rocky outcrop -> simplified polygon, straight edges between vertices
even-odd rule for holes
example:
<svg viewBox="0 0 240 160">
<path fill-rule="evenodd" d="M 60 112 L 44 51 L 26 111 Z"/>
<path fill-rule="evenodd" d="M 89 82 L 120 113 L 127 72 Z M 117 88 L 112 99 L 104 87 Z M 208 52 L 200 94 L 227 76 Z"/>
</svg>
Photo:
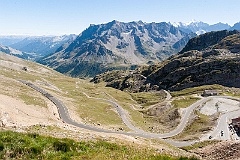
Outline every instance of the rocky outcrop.
<svg viewBox="0 0 240 160">
<path fill-rule="evenodd" d="M 218 43 L 224 38 L 231 35 L 239 33 L 237 30 L 230 31 L 224 30 L 222 31 L 216 31 L 207 33 L 191 39 L 181 51 L 180 53 L 184 53 L 184 52 L 192 50 L 196 50 L 200 51 L 206 49 L 206 48 Z"/>
<path fill-rule="evenodd" d="M 222 142 L 221 142 L 196 149 L 192 150 L 192 152 L 194 152 L 201 156 L 202 156 L 203 159 L 222 160 L 235 160 L 239 159 L 240 154 L 239 149 L 240 151 L 240 145 L 239 141 L 224 141 Z"/>
</svg>

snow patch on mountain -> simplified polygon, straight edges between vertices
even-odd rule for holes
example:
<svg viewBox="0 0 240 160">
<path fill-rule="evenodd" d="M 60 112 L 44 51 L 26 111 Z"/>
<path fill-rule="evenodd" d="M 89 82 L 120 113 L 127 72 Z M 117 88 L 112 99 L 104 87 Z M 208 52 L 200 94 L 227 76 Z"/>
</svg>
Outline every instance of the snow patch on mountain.
<svg viewBox="0 0 240 160">
<path fill-rule="evenodd" d="M 205 34 L 207 32 L 204 30 L 200 30 L 195 33 L 198 35 Z"/>
</svg>

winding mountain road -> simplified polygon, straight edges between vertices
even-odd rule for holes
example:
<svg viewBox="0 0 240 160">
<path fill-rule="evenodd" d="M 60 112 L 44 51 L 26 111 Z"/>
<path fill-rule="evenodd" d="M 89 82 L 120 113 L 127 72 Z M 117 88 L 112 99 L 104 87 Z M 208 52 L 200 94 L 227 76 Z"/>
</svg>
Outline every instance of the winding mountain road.
<svg viewBox="0 0 240 160">
<path fill-rule="evenodd" d="M 41 93 L 55 104 L 58 109 L 59 115 L 63 121 L 63 122 L 82 128 L 89 130 L 98 132 L 111 133 L 127 135 L 132 136 L 137 136 L 147 138 L 168 138 L 176 135 L 182 132 L 186 125 L 188 121 L 191 114 L 195 108 L 201 105 L 209 100 L 215 97 L 210 97 L 204 98 L 191 105 L 187 108 L 186 107 L 185 112 L 182 118 L 180 124 L 173 130 L 168 133 L 161 134 L 151 133 L 147 132 L 135 127 L 130 121 L 127 117 L 125 113 L 123 108 L 120 105 L 113 101 L 105 99 L 99 98 L 95 98 L 93 99 L 103 100 L 111 104 L 116 108 L 118 113 L 122 120 L 126 125 L 128 127 L 134 131 L 136 132 L 119 132 L 107 130 L 88 125 L 76 122 L 70 118 L 67 107 L 59 100 L 42 89 L 29 82 L 22 80 L 18 80 L 22 83 L 27 85 L 32 88 Z M 186 142 L 163 139 L 165 141 L 177 147 L 186 146 L 190 145 L 198 141 L 184 141 Z M 218 97 L 234 99 L 240 101 L 240 99 L 227 96 L 216 96 Z M 85 92 L 85 94 L 88 98 L 92 98 L 94 97 L 89 97 Z"/>
</svg>

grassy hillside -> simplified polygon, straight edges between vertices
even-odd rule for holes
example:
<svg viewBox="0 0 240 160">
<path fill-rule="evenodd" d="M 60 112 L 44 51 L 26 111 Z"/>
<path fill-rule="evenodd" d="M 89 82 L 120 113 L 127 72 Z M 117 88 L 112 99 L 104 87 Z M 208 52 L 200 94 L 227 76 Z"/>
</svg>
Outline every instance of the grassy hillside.
<svg viewBox="0 0 240 160">
<path fill-rule="evenodd" d="M 122 128 L 127 129 L 120 118 L 116 112 L 114 107 L 108 103 L 104 101 L 96 100 L 95 98 L 113 99 L 110 95 L 114 96 L 114 100 L 116 99 L 122 102 L 123 107 L 130 110 L 130 113 L 134 111 L 128 106 L 126 102 L 134 102 L 131 100 L 131 96 L 123 92 L 119 92 L 109 88 L 104 87 L 102 84 L 94 85 L 90 83 L 86 80 L 82 80 L 65 76 L 44 66 L 31 62 L 26 61 L 1 53 L 0 56 L 0 73 L 1 77 L 0 86 L 0 94 L 7 95 L 13 98 L 20 99 L 25 103 L 29 105 L 35 105 L 41 107 L 47 107 L 46 102 L 50 103 L 44 96 L 23 84 L 17 81 L 20 80 L 27 80 L 46 90 L 50 93 L 59 98 L 69 109 L 71 114 L 80 117 L 83 122 L 93 125 L 96 124 L 101 124 L 101 127 L 109 128 Z M 142 115 L 139 113 L 134 113 L 138 117 Z M 27 71 L 25 71 L 21 68 L 27 67 Z M 84 93 L 88 95 L 93 98 L 88 98 Z"/>
<path fill-rule="evenodd" d="M 166 155 L 162 155 L 153 150 L 134 146 L 129 146 L 119 145 L 114 143 L 110 143 L 105 141 L 92 141 L 86 142 L 82 141 L 80 143 L 70 139 L 59 139 L 51 137 L 47 137 L 41 136 L 37 134 L 25 134 L 8 131 L 0 131 L 0 158 L 3 159 L 66 159 L 95 159 L 97 160 L 102 159 L 106 160 L 115 159 L 139 159 L 162 160 L 194 160 L 197 158 L 175 157 Z"/>
<path fill-rule="evenodd" d="M 153 126 L 152 122 L 145 118 L 139 110 L 142 104 L 145 107 L 162 101 L 165 95 L 160 93 L 148 93 L 144 94 L 138 93 L 130 95 L 131 94 L 109 87 L 105 87 L 105 83 L 94 84 L 82 79 L 68 77 L 61 74 L 46 67 L 35 63 L 22 60 L 8 55 L 2 54 L 0 57 L 0 74 L 2 79 L 0 82 L 0 94 L 7 95 L 21 100 L 28 104 L 46 108 L 47 107 L 46 102 L 50 103 L 44 96 L 16 80 L 20 79 L 29 81 L 42 88 L 62 101 L 68 108 L 72 117 L 77 121 L 107 129 L 118 130 L 121 128 L 125 131 L 129 131 L 129 130 L 122 121 L 115 109 L 112 105 L 103 100 L 96 100 L 95 98 L 109 99 L 115 101 L 123 107 L 134 125 L 145 130 L 149 130 Z M 23 66 L 27 68 L 27 71 L 22 70 Z M 161 124 L 153 124 L 157 126 Z"/>
</svg>

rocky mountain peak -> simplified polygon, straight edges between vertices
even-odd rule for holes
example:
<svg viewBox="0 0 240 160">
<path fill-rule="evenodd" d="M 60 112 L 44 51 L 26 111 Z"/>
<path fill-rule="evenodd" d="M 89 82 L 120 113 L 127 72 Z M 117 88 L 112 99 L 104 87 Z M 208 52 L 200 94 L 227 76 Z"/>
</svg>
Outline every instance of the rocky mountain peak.
<svg viewBox="0 0 240 160">
<path fill-rule="evenodd" d="M 109 66 L 112 69 L 116 67 L 125 65 L 129 66 L 134 65 L 144 64 L 150 61 L 160 61 L 179 51 L 193 35 L 184 32 L 165 22 L 155 23 L 143 23 L 142 21 L 125 23 L 114 20 L 114 21 L 104 24 L 92 25 L 81 33 L 73 42 L 66 46 L 61 48 L 61 50 L 58 49 L 56 53 L 47 57 L 40 61 L 42 63 L 47 64 L 55 68 L 59 71 L 64 73 L 69 72 L 72 76 L 71 72 L 75 69 L 74 76 L 81 75 L 83 71 L 77 66 L 81 66 L 82 64 L 91 66 L 97 63 L 102 66 L 103 70 L 108 70 Z M 175 43 L 181 40 L 181 43 L 178 43 L 177 47 L 173 47 Z M 75 67 L 71 67 L 73 62 Z M 61 67 L 63 66 L 70 66 L 68 67 Z"/>
</svg>

